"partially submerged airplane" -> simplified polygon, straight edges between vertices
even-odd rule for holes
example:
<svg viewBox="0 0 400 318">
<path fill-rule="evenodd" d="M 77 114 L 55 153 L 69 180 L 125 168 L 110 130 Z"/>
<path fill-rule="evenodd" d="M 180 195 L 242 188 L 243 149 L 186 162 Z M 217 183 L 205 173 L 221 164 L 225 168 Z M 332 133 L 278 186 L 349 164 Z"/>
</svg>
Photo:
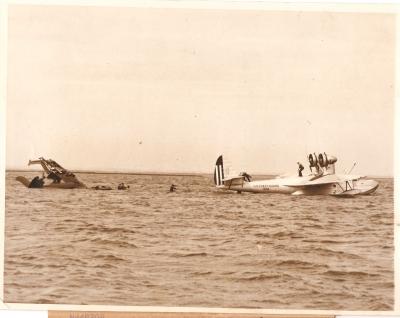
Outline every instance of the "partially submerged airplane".
<svg viewBox="0 0 400 318">
<path fill-rule="evenodd" d="M 62 167 L 56 162 L 50 159 L 47 160 L 41 157 L 37 160 L 29 160 L 28 165 L 36 164 L 40 164 L 44 170 L 42 178 L 36 177 L 30 181 L 26 178 L 22 176 L 18 176 L 16 179 L 27 187 L 32 188 L 62 188 L 66 189 L 79 188 L 86 188 L 86 185 L 81 182 L 77 178 L 73 173 Z M 45 179 L 51 180 L 51 183 L 46 183 Z"/>
<path fill-rule="evenodd" d="M 243 172 L 238 175 L 225 175 L 223 159 L 222 155 L 217 158 L 214 173 L 214 182 L 217 188 L 223 190 L 230 190 L 239 192 L 272 193 L 282 193 L 296 195 L 330 195 L 342 197 L 351 197 L 357 195 L 366 195 L 374 192 L 378 187 L 378 183 L 374 180 L 366 180 L 363 176 L 353 175 L 340 175 L 335 173 L 335 164 L 338 158 L 331 156 L 327 156 L 326 153 L 317 155 L 315 153 L 308 156 L 311 171 L 310 175 L 306 176 L 278 177 L 266 180 L 251 181 L 251 177 L 247 173 Z"/>
</svg>

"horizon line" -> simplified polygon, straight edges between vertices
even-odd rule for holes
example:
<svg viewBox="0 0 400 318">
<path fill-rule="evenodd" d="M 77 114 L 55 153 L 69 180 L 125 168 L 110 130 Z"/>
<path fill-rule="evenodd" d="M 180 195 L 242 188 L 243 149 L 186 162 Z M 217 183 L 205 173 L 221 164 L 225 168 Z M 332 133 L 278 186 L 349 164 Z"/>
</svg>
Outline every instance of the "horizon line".
<svg viewBox="0 0 400 318">
<path fill-rule="evenodd" d="M 149 171 L 127 171 L 97 170 L 99 171 L 91 170 L 81 170 L 67 170 L 75 173 L 98 174 L 116 174 L 139 175 L 143 175 L 166 176 L 211 176 L 214 174 L 209 172 L 208 173 L 204 172 L 177 172 L 169 171 L 165 172 Z M 43 172 L 43 170 L 35 169 L 34 170 L 28 169 L 7 169 L 6 167 L 5 172 Z M 393 179 L 396 177 L 385 175 L 387 176 L 377 175 L 365 175 L 365 177 L 385 179 Z M 252 173 L 252 175 L 257 176 L 265 176 L 276 177 L 282 174 L 276 173 L 275 174 L 269 173 Z"/>
</svg>

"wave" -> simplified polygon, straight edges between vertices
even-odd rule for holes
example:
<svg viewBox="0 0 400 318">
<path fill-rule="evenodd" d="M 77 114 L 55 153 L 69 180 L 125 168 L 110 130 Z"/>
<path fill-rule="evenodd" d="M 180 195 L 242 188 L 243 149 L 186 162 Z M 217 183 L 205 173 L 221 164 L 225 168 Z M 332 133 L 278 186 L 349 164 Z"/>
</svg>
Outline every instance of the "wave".
<svg viewBox="0 0 400 318">
<path fill-rule="evenodd" d="M 366 272 L 360 271 L 347 271 L 333 270 L 329 270 L 323 273 L 324 274 L 330 276 L 350 276 L 358 278 L 374 277 L 378 277 L 381 275 L 377 274 L 374 274 Z"/>
<path fill-rule="evenodd" d="M 36 301 L 33 301 L 33 303 L 44 304 L 50 304 L 55 303 L 54 299 L 46 298 L 41 298 Z"/>
<path fill-rule="evenodd" d="M 354 259 L 362 259 L 364 258 L 360 256 L 355 254 L 344 251 L 336 251 L 331 249 L 318 247 L 319 248 L 314 248 L 313 251 L 320 252 L 321 254 L 330 255 L 342 255 L 342 256 Z"/>
<path fill-rule="evenodd" d="M 89 223 L 85 223 L 87 224 L 84 226 L 79 227 L 77 230 L 80 231 L 84 230 L 88 231 L 92 231 L 106 233 L 114 233 L 119 232 L 124 233 L 128 233 L 132 234 L 133 233 L 137 233 L 133 230 L 127 229 L 120 227 L 110 227 L 101 225 L 97 225 Z"/>
<path fill-rule="evenodd" d="M 332 244 L 350 244 L 353 242 L 351 241 L 340 241 L 332 240 L 326 239 L 328 240 L 324 240 L 314 241 L 315 242 L 323 243 Z"/>
<path fill-rule="evenodd" d="M 285 261 L 280 261 L 276 262 L 276 265 L 279 266 L 290 266 L 301 267 L 306 268 L 323 267 L 327 268 L 329 266 L 322 264 L 316 263 L 298 260 L 283 260 Z"/>
<path fill-rule="evenodd" d="M 237 281 L 263 281 L 286 277 L 284 278 L 290 277 L 290 275 L 284 274 L 279 274 L 275 273 L 277 274 L 257 274 L 245 277 L 241 277 L 234 279 Z"/>
<path fill-rule="evenodd" d="M 210 271 L 207 271 L 203 272 L 194 272 L 193 274 L 197 276 L 201 276 L 210 275 L 213 273 Z"/>
<path fill-rule="evenodd" d="M 93 258 L 102 259 L 108 261 L 125 261 L 125 259 L 120 257 L 118 257 L 112 254 L 105 254 L 107 255 L 100 254 L 102 255 L 97 255 Z"/>
<path fill-rule="evenodd" d="M 135 244 L 126 242 L 124 241 L 112 240 L 97 238 L 96 239 L 92 239 L 91 242 L 92 242 L 103 245 L 108 245 L 121 247 L 126 248 L 137 248 L 137 246 Z"/>
<path fill-rule="evenodd" d="M 193 253 L 186 253 L 188 254 L 182 253 L 175 253 L 171 255 L 174 257 L 192 257 L 203 256 L 207 256 L 208 254 L 204 252 L 200 252 L 196 253 L 195 252 Z"/>
</svg>

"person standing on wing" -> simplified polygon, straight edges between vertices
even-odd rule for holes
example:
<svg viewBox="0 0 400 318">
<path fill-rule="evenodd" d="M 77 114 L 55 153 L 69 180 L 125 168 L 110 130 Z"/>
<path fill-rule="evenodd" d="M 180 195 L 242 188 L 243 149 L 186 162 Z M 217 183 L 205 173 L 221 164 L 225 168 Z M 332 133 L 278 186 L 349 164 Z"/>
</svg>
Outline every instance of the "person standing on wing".
<svg viewBox="0 0 400 318">
<path fill-rule="evenodd" d="M 302 174 L 303 169 L 304 171 L 304 166 L 299 162 L 297 162 L 298 166 L 298 176 L 300 177 L 304 176 Z"/>
</svg>

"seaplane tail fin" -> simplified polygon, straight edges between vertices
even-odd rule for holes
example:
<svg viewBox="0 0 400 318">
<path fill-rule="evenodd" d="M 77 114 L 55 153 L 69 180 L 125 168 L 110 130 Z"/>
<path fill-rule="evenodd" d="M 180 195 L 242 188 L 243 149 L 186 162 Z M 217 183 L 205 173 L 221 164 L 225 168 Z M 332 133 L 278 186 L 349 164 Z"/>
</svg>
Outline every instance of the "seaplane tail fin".
<svg viewBox="0 0 400 318">
<path fill-rule="evenodd" d="M 220 186 L 223 185 L 224 174 L 223 159 L 222 155 L 220 155 L 217 160 L 215 165 L 214 174 L 214 182 L 216 186 Z"/>
</svg>

